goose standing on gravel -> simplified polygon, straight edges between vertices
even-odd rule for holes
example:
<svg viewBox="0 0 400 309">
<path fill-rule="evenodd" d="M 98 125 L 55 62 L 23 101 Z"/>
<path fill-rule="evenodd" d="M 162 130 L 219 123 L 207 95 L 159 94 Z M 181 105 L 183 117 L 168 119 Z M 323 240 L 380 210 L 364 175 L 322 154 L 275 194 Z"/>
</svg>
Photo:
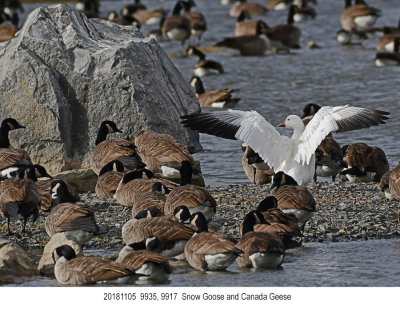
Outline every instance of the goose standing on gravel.
<svg viewBox="0 0 400 309">
<path fill-rule="evenodd" d="M 92 154 L 90 161 L 90 165 L 93 171 L 98 175 L 102 168 L 108 163 L 114 160 L 121 161 L 126 169 L 131 170 L 138 168 L 142 168 L 145 166 L 137 152 L 136 146 L 133 142 L 118 138 L 107 140 L 107 135 L 112 133 L 121 132 L 113 121 L 107 121 L 102 122 L 99 128 L 95 144 L 96 146 Z"/>
<path fill-rule="evenodd" d="M 184 249 L 185 258 L 192 267 L 198 270 L 205 271 L 219 271 L 224 270 L 232 264 L 242 251 L 237 248 L 236 247 L 233 242 L 229 241 L 223 234 L 210 232 L 208 230 L 207 220 L 201 212 L 196 212 L 192 214 L 190 221 L 192 225 L 196 225 L 197 229 L 194 235 L 187 242 Z"/>
<path fill-rule="evenodd" d="M 387 112 L 373 109 L 363 108 L 346 105 L 334 107 L 325 106 L 318 111 L 306 127 L 298 115 L 290 115 L 278 126 L 294 129 L 292 139 L 281 135 L 265 118 L 255 111 L 248 111 L 230 110 L 193 114 L 180 117 L 184 126 L 205 133 L 229 139 L 238 139 L 248 144 L 275 172 L 282 171 L 291 176 L 301 185 L 309 184 L 313 179 L 315 172 L 315 151 L 323 139 L 331 132 L 342 132 L 364 128 L 385 123 Z"/>
</svg>

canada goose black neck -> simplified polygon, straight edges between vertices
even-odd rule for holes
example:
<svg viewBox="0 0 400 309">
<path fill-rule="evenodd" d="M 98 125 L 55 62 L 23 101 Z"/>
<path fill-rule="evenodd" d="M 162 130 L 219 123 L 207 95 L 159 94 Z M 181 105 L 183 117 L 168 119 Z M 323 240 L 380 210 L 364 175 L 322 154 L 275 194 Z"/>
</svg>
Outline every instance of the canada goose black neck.
<svg viewBox="0 0 400 309">
<path fill-rule="evenodd" d="M 298 185 L 298 184 L 294 178 L 289 175 L 288 175 L 281 171 L 280 171 L 276 173 L 273 178 L 273 183 L 271 187 L 271 189 L 285 185 Z"/>
<path fill-rule="evenodd" d="M 129 244 L 129 248 L 130 247 L 135 250 L 146 250 L 155 251 L 159 249 L 161 245 L 161 244 L 160 240 L 156 237 L 155 236 L 151 236 L 139 242 Z"/>
<path fill-rule="evenodd" d="M 139 212 L 137 214 L 134 218 L 138 220 L 140 219 L 149 218 L 159 217 L 161 215 L 161 211 L 158 208 L 154 207 L 149 207 L 146 209 L 142 210 Z"/>
<path fill-rule="evenodd" d="M 268 211 L 268 210 L 277 208 L 278 203 L 277 199 L 273 196 L 268 196 L 268 197 L 262 200 L 259 204 L 257 208 L 257 211 L 262 212 Z"/>
<path fill-rule="evenodd" d="M 46 177 L 52 179 L 53 177 L 51 175 L 47 173 L 46 169 L 42 166 L 37 164 L 33 165 L 30 168 L 34 174 L 37 178 Z"/>
<path fill-rule="evenodd" d="M 59 200 L 60 203 L 76 203 L 77 201 L 69 192 L 68 188 L 65 182 L 60 180 L 56 180 L 52 182 L 51 186 L 51 190 L 52 196 L 57 196 Z"/>
<path fill-rule="evenodd" d="M 250 15 L 247 10 L 242 10 L 240 14 L 237 19 L 237 22 L 241 22 L 246 20 L 250 20 L 251 19 Z"/>
<path fill-rule="evenodd" d="M 139 179 L 142 178 L 143 172 L 142 170 L 137 170 L 130 172 L 124 175 L 122 181 L 125 184 L 135 179 Z"/>
<path fill-rule="evenodd" d="M 345 0 L 345 8 L 347 8 L 351 6 L 352 4 L 352 0 Z"/>
<path fill-rule="evenodd" d="M 181 178 L 180 185 L 182 186 L 193 183 L 192 182 L 192 177 L 193 169 L 189 161 L 183 161 L 179 170 L 180 172 Z"/>
<path fill-rule="evenodd" d="M 158 181 L 154 183 L 152 187 L 152 192 L 159 192 L 163 194 L 168 194 L 170 191 L 167 187 L 160 182 L 158 182 Z"/>
<path fill-rule="evenodd" d="M 294 16 L 296 11 L 296 7 L 295 5 L 291 5 L 289 9 L 287 21 L 287 24 L 292 25 L 294 22 Z"/>
<path fill-rule="evenodd" d="M 192 54 L 197 56 L 199 59 L 200 60 L 205 60 L 205 54 L 202 52 L 197 48 L 193 46 L 189 46 L 187 50 L 188 54 Z"/>
<path fill-rule="evenodd" d="M 196 213 L 193 213 L 190 219 L 191 224 L 196 226 L 197 228 L 196 233 L 207 232 L 208 232 L 208 226 L 207 221 L 203 213 L 199 212 L 194 212 Z"/>
<path fill-rule="evenodd" d="M 250 212 L 244 217 L 242 228 L 242 235 L 244 235 L 248 232 L 250 232 L 254 231 L 254 225 L 266 223 L 265 219 L 259 211 L 254 211 L 254 210 Z"/>
<path fill-rule="evenodd" d="M 67 245 L 63 245 L 55 249 L 55 253 L 59 256 L 57 257 L 63 257 L 67 260 L 71 260 L 75 258 L 76 258 L 76 254 L 74 250 L 71 246 Z M 52 258 L 53 256 L 53 261 L 56 262 L 56 258 L 54 253 L 53 251 Z"/>
<path fill-rule="evenodd" d="M 190 83 L 195 89 L 196 94 L 201 94 L 205 93 L 205 90 L 203 84 L 201 80 L 198 76 L 193 76 L 191 79 Z"/>
<path fill-rule="evenodd" d="M 303 116 L 300 118 L 304 118 L 308 116 L 312 116 L 318 112 L 321 107 L 321 106 L 318 105 L 313 103 L 308 103 L 303 109 Z"/>
<path fill-rule="evenodd" d="M 100 126 L 98 131 L 96 140 L 95 144 L 96 146 L 102 142 L 106 140 L 108 134 L 111 133 L 119 132 L 122 133 L 122 131 L 118 129 L 115 123 L 111 121 L 103 121 Z"/>
<path fill-rule="evenodd" d="M 396 38 L 394 41 L 394 53 L 399 53 L 400 38 Z"/>
<path fill-rule="evenodd" d="M 185 5 L 183 1 L 178 1 L 175 5 L 173 9 L 172 15 L 177 16 L 179 16 L 182 9 L 185 8 Z"/>
<path fill-rule="evenodd" d="M 104 174 L 111 171 L 119 172 L 123 172 L 124 170 L 124 166 L 121 162 L 117 160 L 113 160 L 105 165 L 101 170 L 99 174 L 99 177 Z"/>
<path fill-rule="evenodd" d="M 25 127 L 19 124 L 15 119 L 11 118 L 7 118 L 2 121 L 0 128 L 0 148 L 6 148 L 10 147 L 9 137 L 8 136 L 9 131 L 21 128 L 25 128 Z"/>
<path fill-rule="evenodd" d="M 26 168 L 20 168 L 16 173 L 16 177 L 20 179 L 29 179 L 35 182 L 37 181 L 37 178 L 34 170 L 32 167 L 28 167 Z"/>
<path fill-rule="evenodd" d="M 184 3 L 184 8 L 185 12 L 190 12 L 191 8 L 196 6 L 195 2 L 193 0 L 189 0 L 182 3 Z"/>
</svg>

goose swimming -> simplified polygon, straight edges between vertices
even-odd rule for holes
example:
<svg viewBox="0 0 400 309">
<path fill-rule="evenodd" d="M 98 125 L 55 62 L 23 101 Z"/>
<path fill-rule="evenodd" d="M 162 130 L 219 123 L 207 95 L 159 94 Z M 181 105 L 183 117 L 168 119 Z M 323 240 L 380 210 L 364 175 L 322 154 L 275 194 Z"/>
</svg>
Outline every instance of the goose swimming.
<svg viewBox="0 0 400 309">
<path fill-rule="evenodd" d="M 265 118 L 255 111 L 228 110 L 186 115 L 181 117 L 183 125 L 199 132 L 229 139 L 237 139 L 246 143 L 272 168 L 277 172 L 282 171 L 291 176 L 301 185 L 305 185 L 312 181 L 315 171 L 315 151 L 323 139 L 331 132 L 342 132 L 364 128 L 377 125 L 384 124 L 390 113 L 383 111 L 346 105 L 333 107 L 329 106 L 322 107 L 305 127 L 299 115 L 290 115 L 278 126 L 293 129 L 292 139 L 282 135 Z"/>
</svg>

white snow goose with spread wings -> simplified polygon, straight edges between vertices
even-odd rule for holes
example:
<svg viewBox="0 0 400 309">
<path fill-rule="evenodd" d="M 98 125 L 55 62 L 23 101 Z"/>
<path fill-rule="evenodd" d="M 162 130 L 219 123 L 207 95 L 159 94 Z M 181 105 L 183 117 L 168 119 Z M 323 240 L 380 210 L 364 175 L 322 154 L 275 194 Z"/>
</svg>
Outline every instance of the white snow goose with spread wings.
<svg viewBox="0 0 400 309">
<path fill-rule="evenodd" d="M 294 131 L 291 139 L 280 134 L 265 118 L 255 111 L 245 111 L 233 110 L 219 111 L 186 115 L 181 117 L 183 125 L 199 132 L 229 139 L 238 139 L 248 144 L 270 167 L 274 168 L 275 172 L 282 171 L 291 176 L 302 186 L 312 182 L 315 171 L 315 150 L 324 138 L 331 132 L 342 132 L 366 128 L 384 123 L 390 113 L 383 111 L 346 105 L 333 107 L 328 106 L 322 107 L 305 127 L 300 117 L 296 115 L 290 115 L 278 126 L 293 129 Z"/>
</svg>

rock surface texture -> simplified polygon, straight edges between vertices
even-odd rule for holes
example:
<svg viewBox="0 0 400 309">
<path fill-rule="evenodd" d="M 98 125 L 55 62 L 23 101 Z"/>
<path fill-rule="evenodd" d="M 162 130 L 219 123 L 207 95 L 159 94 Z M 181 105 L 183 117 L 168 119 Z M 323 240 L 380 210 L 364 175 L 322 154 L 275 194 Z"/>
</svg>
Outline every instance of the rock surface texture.
<svg viewBox="0 0 400 309">
<path fill-rule="evenodd" d="M 164 51 L 155 41 L 143 37 L 136 27 L 125 27 L 99 19 L 89 19 L 65 5 L 61 4 L 52 6 L 39 8 L 31 13 L 16 38 L 0 45 L 0 114 L 2 118 L 12 116 L 28 128 L 11 134 L 11 142 L 13 146 L 25 149 L 30 155 L 34 163 L 43 164 L 51 174 L 65 170 L 88 167 L 91 152 L 94 147 L 98 127 L 103 120 L 113 120 L 124 133 L 114 135 L 131 140 L 141 130 L 148 129 L 172 135 L 185 144 L 193 152 L 201 150 L 198 135 L 183 128 L 179 120 L 180 115 L 199 111 L 200 107 L 192 89 L 174 66 Z"/>
</svg>

